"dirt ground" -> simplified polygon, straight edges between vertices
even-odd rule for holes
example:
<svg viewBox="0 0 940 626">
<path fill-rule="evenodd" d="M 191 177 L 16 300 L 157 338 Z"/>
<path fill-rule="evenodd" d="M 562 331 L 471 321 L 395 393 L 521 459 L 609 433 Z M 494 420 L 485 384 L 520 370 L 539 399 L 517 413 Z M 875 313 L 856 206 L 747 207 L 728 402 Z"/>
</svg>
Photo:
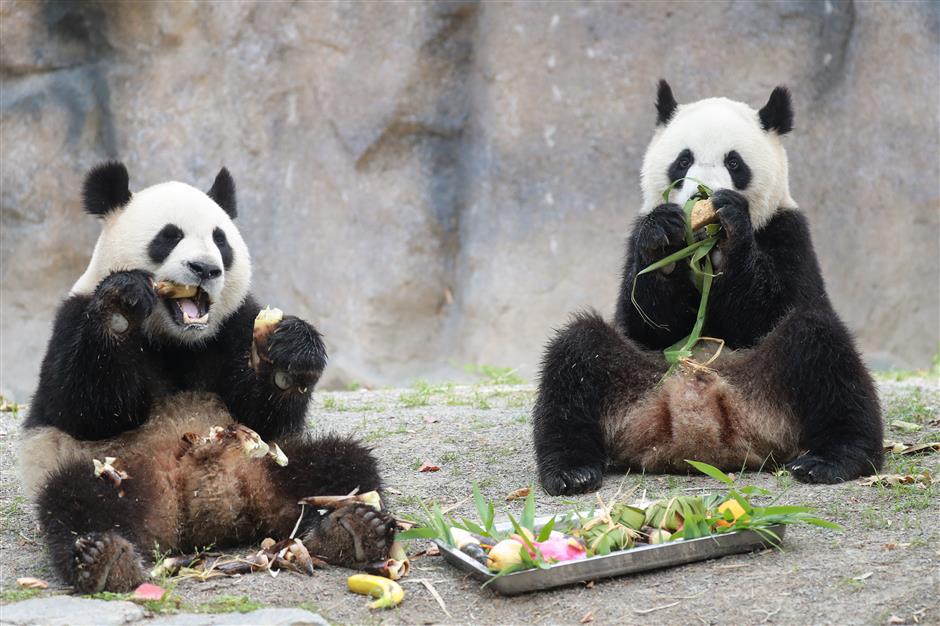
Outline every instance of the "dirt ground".
<svg viewBox="0 0 940 626">
<path fill-rule="evenodd" d="M 766 551 L 509 598 L 502 597 L 448 566 L 440 557 L 416 557 L 403 602 L 397 609 L 374 614 L 365 608 L 366 599 L 345 591 L 346 569 L 320 570 L 313 578 L 289 573 L 273 578 L 264 572 L 238 578 L 180 582 L 174 590 L 186 607 L 200 606 L 220 596 L 244 596 L 265 606 L 303 606 L 336 623 L 429 623 L 758 624 L 837 624 L 940 623 L 940 533 L 937 486 L 872 487 L 856 482 L 835 486 L 813 486 L 796 483 L 786 474 L 746 474 L 738 480 L 785 493 L 780 503 L 814 505 L 822 516 L 844 526 L 844 533 L 806 526 L 789 529 L 782 551 Z M 317 431 L 355 432 L 372 444 L 383 463 L 392 510 L 399 514 L 414 513 L 420 500 L 455 506 L 455 514 L 473 515 L 469 483 L 475 479 L 488 499 L 501 501 L 512 490 L 534 483 L 535 473 L 529 419 L 534 392 L 530 386 L 435 387 L 419 385 L 405 390 L 317 393 L 310 425 Z M 41 539 L 28 504 L 18 490 L 14 458 L 15 437 L 23 412 L 0 414 L 0 510 L 2 514 L 0 584 L 3 604 L 17 599 L 15 578 L 34 575 L 52 582 L 50 593 L 64 592 L 41 550 Z M 911 433 L 888 425 L 885 439 L 910 443 L 940 440 L 940 386 L 936 379 L 881 380 L 886 425 L 898 419 L 918 426 Z M 621 483 L 638 486 L 653 498 L 718 486 L 711 479 L 695 476 L 608 476 L 600 495 L 610 497 Z M 940 455 L 889 455 L 886 472 L 938 474 Z M 539 514 L 565 510 L 567 500 L 536 491 Z M 425 460 L 440 466 L 440 472 L 422 473 L 417 470 Z M 428 581 L 441 596 L 442 607 L 421 581 Z M 505 504 L 514 514 L 522 510 L 520 501 Z M 422 542 L 412 545 L 411 552 L 421 551 Z"/>
</svg>

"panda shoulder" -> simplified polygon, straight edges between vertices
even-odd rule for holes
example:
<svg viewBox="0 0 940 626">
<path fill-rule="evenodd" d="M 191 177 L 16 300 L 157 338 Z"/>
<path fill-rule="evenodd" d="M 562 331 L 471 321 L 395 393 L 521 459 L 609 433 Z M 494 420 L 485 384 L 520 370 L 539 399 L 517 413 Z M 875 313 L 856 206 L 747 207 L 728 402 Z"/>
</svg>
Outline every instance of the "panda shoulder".
<svg viewBox="0 0 940 626">
<path fill-rule="evenodd" d="M 802 243 L 810 245 L 810 227 L 808 218 L 802 210 L 794 208 L 779 208 L 768 221 L 756 234 L 758 240 L 765 245 L 793 249 Z"/>
</svg>

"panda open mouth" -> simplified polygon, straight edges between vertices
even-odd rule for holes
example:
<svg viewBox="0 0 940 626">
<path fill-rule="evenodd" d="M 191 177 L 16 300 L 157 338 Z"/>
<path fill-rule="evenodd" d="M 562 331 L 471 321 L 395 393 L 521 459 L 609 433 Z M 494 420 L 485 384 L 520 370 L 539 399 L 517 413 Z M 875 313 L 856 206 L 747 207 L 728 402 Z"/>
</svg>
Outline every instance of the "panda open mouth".
<svg viewBox="0 0 940 626">
<path fill-rule="evenodd" d="M 176 324 L 184 328 L 190 328 L 197 329 L 207 327 L 209 320 L 210 297 L 202 288 L 194 286 L 176 286 L 172 293 L 166 293 L 164 301 L 171 316 Z"/>
</svg>

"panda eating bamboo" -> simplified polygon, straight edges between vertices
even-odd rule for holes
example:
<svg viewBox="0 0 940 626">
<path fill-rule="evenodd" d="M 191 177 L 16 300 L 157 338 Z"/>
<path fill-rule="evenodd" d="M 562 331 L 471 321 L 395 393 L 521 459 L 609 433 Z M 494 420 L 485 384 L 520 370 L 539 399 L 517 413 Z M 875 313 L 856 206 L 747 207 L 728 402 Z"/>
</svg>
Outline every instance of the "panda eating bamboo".
<svg viewBox="0 0 940 626">
<path fill-rule="evenodd" d="M 272 317 L 248 294 L 252 266 L 247 248 L 233 220 L 236 216 L 235 186 L 224 167 L 207 194 L 180 182 L 162 183 L 131 194 L 126 167 L 109 162 L 92 170 L 84 183 L 84 209 L 104 222 L 89 265 L 58 311 L 20 446 L 23 482 L 34 497 L 51 556 L 65 579 L 79 592 L 128 591 L 144 580 L 143 558 L 158 550 L 184 551 L 258 541 L 266 537 L 287 538 L 301 515 L 300 498 L 371 491 L 382 487 L 375 457 L 355 440 L 338 436 L 312 437 L 306 433 L 306 414 L 313 388 L 326 365 L 326 352 L 319 332 L 296 316 Z M 296 531 L 310 553 L 342 566 L 384 560 L 392 543 L 395 522 L 388 512 L 350 500 L 350 504 L 322 513 L 307 507 Z"/>
<path fill-rule="evenodd" d="M 545 351 L 533 421 L 537 464 L 541 483 L 550 494 L 576 494 L 597 489 L 608 466 L 655 472 L 686 471 L 685 459 L 699 460 L 730 470 L 785 464 L 800 481 L 829 483 L 847 480 L 879 470 L 882 460 L 882 422 L 875 387 L 854 346 L 853 339 L 829 301 L 810 236 L 808 221 L 789 194 L 787 157 L 779 137 L 793 129 L 793 115 L 789 91 L 778 86 L 760 111 L 726 98 L 711 98 L 679 106 L 667 82 L 661 81 L 657 94 L 658 127 L 645 155 L 641 173 L 644 204 L 630 234 L 615 320 L 609 324 L 594 312 L 579 314 L 550 341 Z M 697 191 L 700 183 L 715 191 L 710 199 L 722 231 L 709 259 L 715 269 L 702 335 L 724 341 L 716 360 L 687 361 L 668 377 L 663 351 L 687 335 L 696 320 L 701 296 L 687 261 L 667 264 L 654 272 L 637 276 L 642 269 L 686 246 L 686 220 L 681 208 Z M 672 185 L 667 202 L 661 196 Z"/>
</svg>

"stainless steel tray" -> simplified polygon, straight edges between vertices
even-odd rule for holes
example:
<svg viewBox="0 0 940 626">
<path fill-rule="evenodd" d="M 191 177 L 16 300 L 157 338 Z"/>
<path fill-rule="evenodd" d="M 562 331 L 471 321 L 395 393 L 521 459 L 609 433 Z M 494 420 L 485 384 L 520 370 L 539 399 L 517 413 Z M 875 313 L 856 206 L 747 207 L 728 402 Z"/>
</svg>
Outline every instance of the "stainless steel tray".
<svg viewBox="0 0 940 626">
<path fill-rule="evenodd" d="M 435 541 L 447 561 L 459 569 L 484 582 L 497 578 L 486 586 L 506 595 L 512 595 L 604 578 L 675 566 L 737 553 L 748 552 L 777 545 L 774 540 L 753 531 L 745 530 L 689 540 L 682 540 L 656 545 L 641 545 L 635 548 L 577 561 L 554 564 L 545 569 L 534 569 L 516 572 L 498 578 L 484 566 L 461 552 L 440 541 Z M 786 529 L 782 524 L 767 528 L 782 541 Z M 536 527 L 548 522 L 548 517 L 536 519 Z M 507 530 L 511 524 L 496 524 L 498 530 Z"/>
</svg>

